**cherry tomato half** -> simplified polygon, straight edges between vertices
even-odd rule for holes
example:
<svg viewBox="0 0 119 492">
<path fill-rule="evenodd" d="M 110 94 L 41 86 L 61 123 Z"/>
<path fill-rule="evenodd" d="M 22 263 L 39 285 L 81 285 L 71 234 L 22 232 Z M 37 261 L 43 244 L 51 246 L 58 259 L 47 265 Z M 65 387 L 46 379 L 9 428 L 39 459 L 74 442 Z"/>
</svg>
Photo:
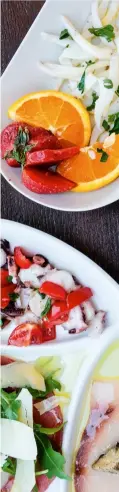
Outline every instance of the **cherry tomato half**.
<svg viewBox="0 0 119 492">
<path fill-rule="evenodd" d="M 42 329 L 40 325 L 35 323 L 25 322 L 27 323 L 21 323 L 23 324 L 17 326 L 13 331 L 10 336 L 8 342 L 9 345 L 22 346 L 28 346 L 34 344 L 41 344 L 42 342 Z"/>
<path fill-rule="evenodd" d="M 30 267 L 32 263 L 31 262 L 22 252 L 21 248 L 19 247 L 15 247 L 14 250 L 14 255 L 15 263 L 21 268 L 26 269 Z"/>
</svg>

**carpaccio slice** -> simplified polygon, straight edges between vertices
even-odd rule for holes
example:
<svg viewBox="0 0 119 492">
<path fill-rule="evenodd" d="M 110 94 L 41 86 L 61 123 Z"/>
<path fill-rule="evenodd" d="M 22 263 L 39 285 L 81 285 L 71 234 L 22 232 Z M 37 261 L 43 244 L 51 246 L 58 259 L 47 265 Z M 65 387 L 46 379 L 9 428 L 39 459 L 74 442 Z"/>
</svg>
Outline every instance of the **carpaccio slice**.
<svg viewBox="0 0 119 492">
<path fill-rule="evenodd" d="M 94 469 L 93 466 L 95 462 L 111 448 L 119 444 L 119 381 L 110 381 L 106 382 L 97 382 L 92 385 L 91 408 L 89 419 L 81 440 L 80 447 L 76 455 L 74 481 L 75 487 L 75 492 L 100 492 L 101 490 L 105 492 L 118 492 L 119 488 L 119 474 L 115 472 L 111 473 L 111 469 L 108 471 L 101 469 Z"/>
<path fill-rule="evenodd" d="M 38 488 L 38 492 L 45 492 L 54 479 L 55 478 L 49 479 L 48 479 L 47 475 L 43 474 L 45 475 L 42 475 L 36 478 L 36 483 Z M 4 486 L 2 487 L 1 492 L 11 492 L 14 481 L 14 478 L 10 477 Z"/>
<path fill-rule="evenodd" d="M 57 406 L 51 410 L 44 413 L 45 414 L 40 415 L 39 411 L 34 406 L 33 413 L 34 422 L 37 423 L 41 424 L 43 427 L 52 428 L 56 427 L 62 424 L 63 422 L 63 417 L 60 406 Z M 57 451 L 61 450 L 63 433 L 63 430 L 61 430 L 51 436 L 49 436 L 49 438 L 53 444 L 53 449 L 54 447 Z M 53 393 L 50 393 L 47 397 L 47 398 L 53 396 Z M 34 402 L 37 403 L 42 400 L 38 399 Z"/>
</svg>

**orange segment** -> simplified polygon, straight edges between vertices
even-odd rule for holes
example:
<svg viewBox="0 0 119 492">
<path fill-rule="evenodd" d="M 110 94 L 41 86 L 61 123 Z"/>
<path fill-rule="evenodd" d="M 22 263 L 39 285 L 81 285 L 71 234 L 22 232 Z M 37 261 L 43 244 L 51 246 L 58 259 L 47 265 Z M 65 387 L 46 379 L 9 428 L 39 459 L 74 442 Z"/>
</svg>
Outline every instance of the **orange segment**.
<svg viewBox="0 0 119 492">
<path fill-rule="evenodd" d="M 83 105 L 81 101 L 67 94 L 61 92 L 51 91 L 41 91 L 43 92 L 34 93 L 23 96 L 22 98 L 18 100 L 9 108 L 8 113 L 9 117 L 14 120 L 19 121 L 23 121 L 28 124 L 30 124 L 37 127 L 41 126 L 51 131 L 59 136 L 59 137 L 79 146 L 83 146 L 88 144 L 90 138 L 91 130 L 89 115 L 87 111 Z"/>
<path fill-rule="evenodd" d="M 86 153 L 81 152 L 76 156 L 71 159 L 61 162 L 58 166 L 57 171 L 63 176 L 77 183 L 79 185 L 71 191 L 89 191 L 97 189 L 102 187 L 119 177 L 119 156 L 116 155 L 117 149 L 117 145 L 118 135 L 115 144 L 115 156 L 113 155 L 114 151 L 109 155 L 108 149 L 105 149 L 108 155 L 108 158 L 106 162 L 101 162 L 100 160 L 102 154 L 97 152 L 97 148 L 102 148 L 102 144 L 98 143 L 98 142 L 94 145 L 92 151 L 90 148 Z M 95 157 L 94 159 L 90 157 Z"/>
</svg>

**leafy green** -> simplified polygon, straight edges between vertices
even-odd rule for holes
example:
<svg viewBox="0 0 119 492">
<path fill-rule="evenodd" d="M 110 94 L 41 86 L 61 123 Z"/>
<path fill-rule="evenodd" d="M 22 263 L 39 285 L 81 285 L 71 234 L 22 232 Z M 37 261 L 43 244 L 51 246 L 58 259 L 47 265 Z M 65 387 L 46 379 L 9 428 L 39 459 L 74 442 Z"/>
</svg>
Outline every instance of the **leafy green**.
<svg viewBox="0 0 119 492">
<path fill-rule="evenodd" d="M 43 311 L 41 313 L 41 317 L 47 316 L 46 315 L 49 311 L 51 307 L 51 301 L 49 297 L 46 302 L 46 304 Z"/>
<path fill-rule="evenodd" d="M 104 119 L 102 123 L 103 128 L 107 131 L 110 129 L 110 126 L 106 120 Z"/>
<path fill-rule="evenodd" d="M 110 123 L 114 123 L 119 116 L 119 112 L 115 113 L 114 113 L 108 116 L 108 120 Z"/>
<path fill-rule="evenodd" d="M 48 478 L 51 478 L 55 476 L 64 479 L 70 480 L 70 477 L 69 477 L 65 474 L 63 470 L 65 462 L 65 460 L 63 456 L 58 452 L 53 450 L 51 443 L 47 437 L 43 435 L 41 436 L 39 431 L 35 429 L 35 437 L 37 445 L 38 455 L 39 460 L 41 465 L 43 469 L 48 469 L 48 473 L 47 474 Z"/>
<path fill-rule="evenodd" d="M 38 424 L 34 424 L 34 431 L 37 432 L 42 433 L 40 434 L 52 435 L 58 432 L 63 428 L 66 423 L 65 421 L 64 423 L 63 423 L 60 425 L 56 427 L 52 428 L 47 428 L 43 427 Z"/>
<path fill-rule="evenodd" d="M 118 84 L 117 91 L 116 89 L 115 93 L 119 98 L 119 86 Z"/>
<path fill-rule="evenodd" d="M 43 300 L 44 299 L 45 299 L 46 296 L 44 295 L 46 294 L 40 293 L 38 289 L 36 289 Z"/>
<path fill-rule="evenodd" d="M 13 278 L 13 276 L 12 275 L 8 275 L 7 279 L 9 283 L 11 283 Z"/>
<path fill-rule="evenodd" d="M 68 37 L 71 39 L 73 39 L 70 35 L 67 29 L 65 29 L 61 31 L 59 38 L 60 40 L 64 39 Z"/>
<path fill-rule="evenodd" d="M 14 292 L 12 293 L 10 293 L 9 296 L 11 300 L 15 302 L 19 297 L 19 294 Z"/>
<path fill-rule="evenodd" d="M 78 83 L 77 87 L 81 92 L 81 94 L 83 94 L 85 87 L 85 78 L 86 72 L 84 69 L 84 71 L 81 78 L 79 83 Z"/>
<path fill-rule="evenodd" d="M 34 389 L 30 387 L 27 388 L 33 397 L 34 399 L 38 399 L 41 398 L 41 399 L 45 397 L 51 392 L 53 392 L 54 389 L 58 389 L 59 391 L 61 390 L 61 386 L 60 382 L 55 379 L 54 380 L 50 374 L 45 380 L 46 390 L 47 391 L 41 391 Z"/>
<path fill-rule="evenodd" d="M 89 111 L 92 111 L 95 107 L 96 102 L 99 97 L 96 93 L 95 91 L 93 92 L 92 93 L 92 97 L 93 101 L 92 99 L 92 104 L 87 107 L 88 112 Z"/>
<path fill-rule="evenodd" d="M 95 61 L 90 60 L 86 62 L 86 65 L 87 67 L 93 64 L 95 64 Z"/>
<path fill-rule="evenodd" d="M 29 132 L 27 128 L 26 127 L 23 131 L 22 127 L 19 126 L 18 134 L 14 142 L 14 146 L 12 151 L 6 153 L 4 157 L 7 158 L 13 158 L 23 166 L 24 166 L 26 157 L 26 152 L 32 150 L 30 149 L 34 146 L 28 144 L 29 142 Z"/>
<path fill-rule="evenodd" d="M 113 88 L 113 83 L 111 79 L 106 78 L 105 80 L 104 78 L 104 87 L 108 89 L 109 89 Z"/>
<path fill-rule="evenodd" d="M 0 327 L 4 326 L 3 325 L 3 322 L 1 318 L 0 320 Z"/>
<path fill-rule="evenodd" d="M 112 41 L 115 37 L 114 28 L 111 24 L 109 24 L 104 27 L 98 28 L 89 28 L 89 32 L 95 36 L 100 37 L 98 36 L 104 37 L 105 37 L 105 38 L 108 42 Z"/>
<path fill-rule="evenodd" d="M 38 492 L 38 488 L 36 483 L 35 485 L 32 492 Z"/>
<path fill-rule="evenodd" d="M 100 161 L 101 162 L 106 162 L 109 156 L 105 151 L 102 150 L 104 149 L 97 148 L 97 152 L 99 153 L 103 153 L 102 154 Z"/>
<path fill-rule="evenodd" d="M 7 457 L 6 461 L 5 462 L 2 467 L 2 470 L 5 472 L 10 474 L 11 475 L 15 476 L 16 470 L 16 460 L 10 457 Z"/>
<path fill-rule="evenodd" d="M 18 416 L 20 407 L 21 406 L 21 402 L 20 400 L 16 400 L 17 395 L 16 391 L 11 393 L 8 393 L 1 389 L 1 414 L 2 418 L 5 418 L 13 420 L 18 420 Z"/>
<path fill-rule="evenodd" d="M 110 129 L 109 134 L 113 133 L 114 131 L 115 134 L 119 134 L 119 116 L 117 116 L 117 118 L 115 120 L 114 125 L 112 129 Z"/>
</svg>

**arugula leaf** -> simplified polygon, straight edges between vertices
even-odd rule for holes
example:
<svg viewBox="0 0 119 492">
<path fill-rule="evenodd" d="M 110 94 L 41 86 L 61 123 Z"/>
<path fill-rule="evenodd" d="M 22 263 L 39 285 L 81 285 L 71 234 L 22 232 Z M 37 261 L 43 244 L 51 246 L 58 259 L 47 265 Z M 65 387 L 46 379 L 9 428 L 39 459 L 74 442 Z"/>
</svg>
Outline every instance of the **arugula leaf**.
<svg viewBox="0 0 119 492">
<path fill-rule="evenodd" d="M 65 463 L 65 459 L 64 458 L 60 453 L 53 450 L 51 443 L 47 437 L 47 436 L 42 435 L 42 437 L 39 432 L 35 430 L 35 437 L 37 445 L 38 453 L 38 457 L 40 462 L 43 469 L 48 469 L 48 473 L 47 474 L 48 478 L 51 478 L 55 476 L 64 479 L 70 480 L 70 477 L 69 477 L 64 473 L 63 468 Z"/>
<path fill-rule="evenodd" d="M 9 296 L 11 300 L 15 302 L 19 297 L 19 294 L 14 292 L 12 293 L 10 293 Z"/>
<path fill-rule="evenodd" d="M 65 29 L 61 31 L 59 38 L 60 40 L 64 39 L 68 37 L 71 39 L 73 39 L 70 35 L 67 29 Z"/>
<path fill-rule="evenodd" d="M 8 275 L 7 279 L 9 283 L 11 283 L 13 278 L 13 276 L 12 275 Z"/>
<path fill-rule="evenodd" d="M 48 394 L 54 390 L 54 389 L 58 389 L 60 392 L 61 388 L 61 383 L 58 381 L 52 378 L 53 377 L 49 375 L 45 380 L 46 390 L 47 391 L 42 391 L 36 390 L 30 387 L 27 387 L 27 388 L 35 400 L 36 399 L 42 398 L 44 399 L 47 395 Z"/>
<path fill-rule="evenodd" d="M 114 28 L 111 24 L 109 24 L 104 27 L 98 28 L 89 28 L 89 32 L 95 36 L 100 37 L 98 36 L 104 37 L 105 37 L 105 38 L 108 42 L 112 41 L 115 37 Z"/>
<path fill-rule="evenodd" d="M 113 83 L 111 79 L 106 78 L 105 80 L 104 78 L 104 87 L 108 89 L 109 89 L 113 88 Z"/>
<path fill-rule="evenodd" d="M 63 428 L 66 423 L 67 422 L 63 422 L 62 424 L 56 427 L 52 428 L 47 428 L 43 427 L 38 424 L 34 424 L 34 428 L 35 432 L 40 432 L 41 434 L 52 435 L 58 432 Z"/>
<path fill-rule="evenodd" d="M 77 87 L 81 92 L 81 94 L 83 94 L 85 87 L 85 78 L 86 72 L 84 69 L 84 71 L 81 78 L 79 83 L 78 83 Z"/>
<path fill-rule="evenodd" d="M 119 98 L 119 86 L 118 84 L 117 91 L 116 89 L 115 93 Z"/>
<path fill-rule="evenodd" d="M 92 93 L 92 100 L 93 98 L 92 104 L 87 107 L 88 112 L 89 111 L 92 111 L 95 107 L 96 102 L 99 97 L 96 93 L 95 91 L 93 92 Z"/>
<path fill-rule="evenodd" d="M 43 311 L 41 313 L 41 317 L 47 316 L 46 315 L 49 311 L 51 307 L 51 301 L 49 297 L 46 302 L 46 304 Z"/>
<path fill-rule="evenodd" d="M 100 161 L 101 162 L 106 162 L 109 156 L 105 151 L 102 150 L 104 149 L 97 148 L 97 152 L 99 153 L 103 153 L 102 154 Z"/>
<path fill-rule="evenodd" d="M 10 474 L 11 475 L 15 476 L 16 470 L 16 459 L 10 458 L 12 457 L 7 457 L 6 461 L 5 462 L 2 467 L 2 470 L 5 472 Z"/>
<path fill-rule="evenodd" d="M 38 488 L 36 483 L 35 485 L 32 492 L 38 492 Z"/>
<path fill-rule="evenodd" d="M 16 392 L 8 393 L 1 389 L 1 414 L 2 418 L 5 418 L 13 420 L 18 420 L 18 415 L 21 404 L 21 402 L 20 400 L 16 400 L 17 394 Z"/>
<path fill-rule="evenodd" d="M 102 123 L 103 128 L 107 131 L 110 129 L 110 126 L 106 120 L 104 119 Z"/>
</svg>

